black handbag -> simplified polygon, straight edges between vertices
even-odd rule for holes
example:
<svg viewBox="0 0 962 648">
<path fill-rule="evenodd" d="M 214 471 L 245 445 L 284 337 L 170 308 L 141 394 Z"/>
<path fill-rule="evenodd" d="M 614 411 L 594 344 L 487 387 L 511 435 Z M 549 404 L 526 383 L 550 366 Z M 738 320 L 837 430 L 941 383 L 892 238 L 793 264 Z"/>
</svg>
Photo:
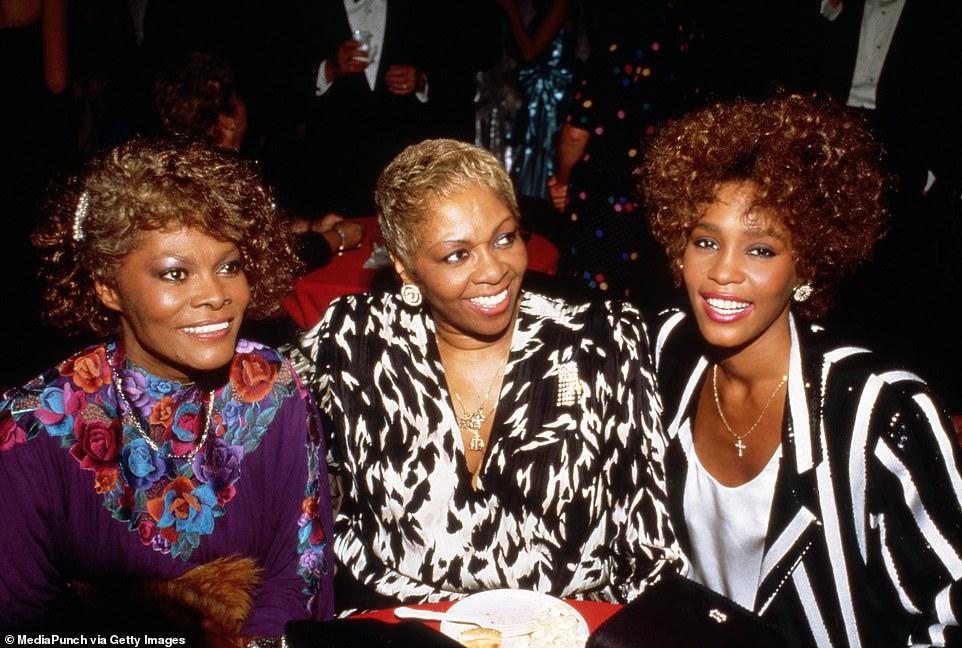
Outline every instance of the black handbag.
<svg viewBox="0 0 962 648">
<path fill-rule="evenodd" d="M 589 636 L 586 648 L 685 648 L 690 647 L 737 648 L 774 646 L 780 648 L 797 646 L 798 642 L 758 615 L 702 585 L 671 572 L 663 575 L 638 597 L 608 619 Z"/>
</svg>

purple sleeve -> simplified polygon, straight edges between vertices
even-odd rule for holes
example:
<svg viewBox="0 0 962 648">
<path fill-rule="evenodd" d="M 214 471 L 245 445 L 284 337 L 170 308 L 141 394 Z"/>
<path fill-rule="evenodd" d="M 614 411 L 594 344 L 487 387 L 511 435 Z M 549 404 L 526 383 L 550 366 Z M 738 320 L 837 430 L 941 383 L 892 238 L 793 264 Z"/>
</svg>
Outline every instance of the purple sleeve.
<svg viewBox="0 0 962 648">
<path fill-rule="evenodd" d="M 256 448 L 244 458 L 234 498 L 226 504 L 210 535 L 205 536 L 187 561 L 161 552 L 143 543 L 138 533 L 112 514 L 95 486 L 95 472 L 83 469 L 68 449 L 41 427 L 29 441 L 12 419 L 10 400 L 0 410 L 0 542 L 0 628 L 17 628 L 46 623 L 67 591 L 68 578 L 93 582 L 107 573 L 124 581 L 169 580 L 211 560 L 228 556 L 250 556 L 262 567 L 262 577 L 244 634 L 274 637 L 282 633 L 286 621 L 305 618 L 326 619 L 333 615 L 333 561 L 330 544 L 332 521 L 323 444 L 313 401 L 299 388 L 281 402 Z M 254 406 L 250 415 L 267 414 Z"/>
<path fill-rule="evenodd" d="M 287 399 L 266 432 L 260 446 L 249 459 L 261 456 L 249 465 L 251 482 L 263 489 L 259 512 L 252 511 L 252 523 L 257 529 L 253 532 L 260 548 L 260 559 L 263 570 L 262 582 L 243 633 L 247 635 L 270 636 L 280 635 L 287 620 L 309 618 L 323 620 L 333 616 L 333 560 L 330 543 L 332 521 L 323 442 L 316 430 L 310 430 L 309 416 L 317 420 L 312 400 L 295 391 L 295 395 Z M 311 525 L 307 511 L 315 518 L 314 549 L 319 551 L 319 560 L 314 561 L 311 582 L 298 573 L 311 551 L 300 540 L 308 535 Z"/>
<path fill-rule="evenodd" d="M 0 452 L 0 517 L 3 527 L 0 537 L 0 628 L 24 627 L 41 621 L 50 607 L 63 593 L 63 582 L 57 564 L 60 553 L 58 539 L 63 539 L 64 509 L 70 504 L 60 499 L 68 491 L 62 459 L 66 453 L 58 447 L 56 441 L 43 435 L 24 443 L 19 443 Z"/>
</svg>

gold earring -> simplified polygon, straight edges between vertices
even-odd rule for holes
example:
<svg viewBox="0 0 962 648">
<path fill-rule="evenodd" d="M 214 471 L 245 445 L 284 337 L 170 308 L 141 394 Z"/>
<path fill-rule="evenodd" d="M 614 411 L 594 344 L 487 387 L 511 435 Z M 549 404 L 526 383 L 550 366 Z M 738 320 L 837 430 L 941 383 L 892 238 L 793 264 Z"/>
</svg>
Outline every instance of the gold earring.
<svg viewBox="0 0 962 648">
<path fill-rule="evenodd" d="M 412 283 L 404 283 L 400 290 L 401 297 L 405 304 L 412 307 L 418 307 L 422 302 L 422 294 L 418 286 Z"/>
</svg>

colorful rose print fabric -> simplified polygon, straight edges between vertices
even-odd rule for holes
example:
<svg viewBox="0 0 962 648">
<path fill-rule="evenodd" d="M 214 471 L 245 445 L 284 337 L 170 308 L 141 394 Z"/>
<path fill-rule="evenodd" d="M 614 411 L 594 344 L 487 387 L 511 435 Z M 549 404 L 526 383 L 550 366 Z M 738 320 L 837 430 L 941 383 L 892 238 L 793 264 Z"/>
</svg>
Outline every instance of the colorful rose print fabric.
<svg viewBox="0 0 962 648">
<path fill-rule="evenodd" d="M 283 402 L 300 390 L 289 364 L 274 350 L 242 339 L 230 368 L 228 384 L 209 394 L 193 384 L 182 385 L 154 376 L 125 359 L 123 349 L 113 341 L 90 347 L 19 389 L 7 393 L 0 407 L 0 450 L 5 451 L 43 434 L 56 438 L 81 469 L 94 472 L 94 488 L 113 517 L 139 536 L 141 542 L 155 551 L 186 561 L 206 536 L 213 532 L 219 518 L 229 514 L 246 458 L 257 449 Z M 325 551 L 328 541 L 322 518 L 329 510 L 318 501 L 327 495 L 326 475 L 320 462 L 322 442 L 315 416 L 308 416 L 308 478 L 298 524 L 298 572 L 307 582 L 307 591 L 315 595 L 328 568 Z M 127 402 L 118 398 L 118 375 Z"/>
</svg>

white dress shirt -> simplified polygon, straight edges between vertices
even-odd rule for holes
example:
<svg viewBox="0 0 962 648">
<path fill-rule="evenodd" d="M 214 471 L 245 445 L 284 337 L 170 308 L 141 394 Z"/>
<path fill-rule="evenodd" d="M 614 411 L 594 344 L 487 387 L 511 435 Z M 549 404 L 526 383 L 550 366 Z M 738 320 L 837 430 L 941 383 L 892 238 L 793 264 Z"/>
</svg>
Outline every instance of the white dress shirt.
<svg viewBox="0 0 962 648">
<path fill-rule="evenodd" d="M 387 11 L 387 0 L 344 0 L 344 6 L 352 32 L 360 31 L 369 33 L 371 38 L 370 48 L 368 54 L 370 62 L 364 71 L 369 87 L 373 90 L 378 79 L 381 55 L 385 32 Z M 326 72 L 327 60 L 321 62 L 317 78 L 315 94 L 319 96 L 326 92 L 332 84 L 327 81 Z"/>
<path fill-rule="evenodd" d="M 906 0 L 865 0 L 862 18 L 857 55 L 849 96 L 846 102 L 849 106 L 874 110 L 876 107 L 877 87 L 887 54 Z M 831 20 L 835 20 L 844 8 L 843 2 L 833 6 L 829 0 L 822 0 L 822 15 Z"/>
</svg>

